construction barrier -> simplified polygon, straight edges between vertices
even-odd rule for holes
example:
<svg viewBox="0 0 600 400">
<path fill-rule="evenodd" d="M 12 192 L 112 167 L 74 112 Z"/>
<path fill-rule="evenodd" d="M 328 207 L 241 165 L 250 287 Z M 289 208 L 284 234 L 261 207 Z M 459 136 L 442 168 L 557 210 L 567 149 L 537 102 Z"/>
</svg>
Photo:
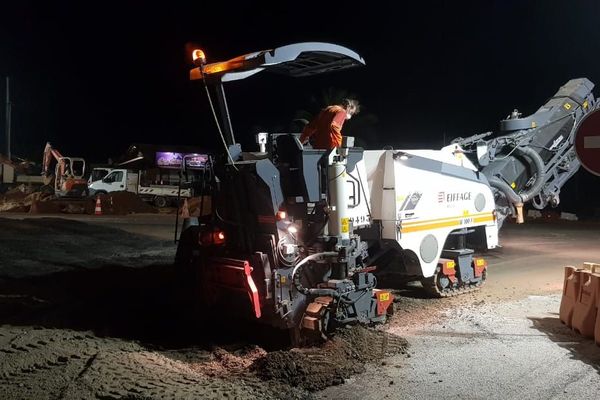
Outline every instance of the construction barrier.
<svg viewBox="0 0 600 400">
<path fill-rule="evenodd" d="M 564 279 L 563 290 L 559 313 L 560 321 L 569 327 L 572 327 L 572 319 L 574 307 L 579 295 L 582 270 L 572 266 L 566 266 Z"/>
<path fill-rule="evenodd" d="M 600 283 L 600 275 L 589 271 L 584 271 L 578 300 L 575 304 L 572 319 L 572 329 L 587 338 L 594 338 L 594 334 L 597 315 L 598 301 L 598 291 Z"/>
<path fill-rule="evenodd" d="M 581 268 L 570 266 L 565 267 L 563 290 L 560 308 L 560 320 L 576 332 L 587 338 L 594 338 L 596 343 L 600 346 L 600 264 L 585 262 Z"/>
</svg>

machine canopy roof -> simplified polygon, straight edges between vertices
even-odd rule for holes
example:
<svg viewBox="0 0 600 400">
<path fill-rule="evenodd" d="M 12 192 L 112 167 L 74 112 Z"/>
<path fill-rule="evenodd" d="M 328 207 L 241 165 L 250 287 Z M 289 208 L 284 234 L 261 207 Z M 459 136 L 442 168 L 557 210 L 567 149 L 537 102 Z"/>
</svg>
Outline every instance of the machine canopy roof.
<svg viewBox="0 0 600 400">
<path fill-rule="evenodd" d="M 365 65 L 364 59 L 355 52 L 345 47 L 329 43 L 311 42 L 307 42 L 288 45 L 269 50 L 260 51 L 240 56 L 227 61 L 208 64 L 190 70 L 190 79 L 194 80 L 212 77 L 220 77 L 223 82 L 239 80 L 246 78 L 264 70 L 293 77 L 303 77 Z"/>
</svg>

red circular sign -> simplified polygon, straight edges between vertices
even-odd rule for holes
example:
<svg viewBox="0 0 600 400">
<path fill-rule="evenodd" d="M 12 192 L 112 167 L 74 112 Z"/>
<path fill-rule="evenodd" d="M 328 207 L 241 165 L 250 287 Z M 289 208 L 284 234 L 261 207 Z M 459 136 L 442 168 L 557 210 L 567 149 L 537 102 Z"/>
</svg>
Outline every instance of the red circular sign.
<svg viewBox="0 0 600 400">
<path fill-rule="evenodd" d="M 577 128 L 575 135 L 575 148 L 576 154 L 583 167 L 591 173 L 600 177 L 600 109 L 592 112 L 584 117 Z"/>
</svg>

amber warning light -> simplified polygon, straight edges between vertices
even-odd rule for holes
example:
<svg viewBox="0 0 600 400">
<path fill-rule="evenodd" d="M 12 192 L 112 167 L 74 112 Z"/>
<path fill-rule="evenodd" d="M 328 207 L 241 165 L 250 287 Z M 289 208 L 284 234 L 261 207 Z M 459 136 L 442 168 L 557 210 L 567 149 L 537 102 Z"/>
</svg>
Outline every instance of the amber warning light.
<svg viewBox="0 0 600 400">
<path fill-rule="evenodd" d="M 193 60 L 196 65 L 202 65 L 206 64 L 206 57 L 204 52 L 200 49 L 194 49 L 192 55 Z"/>
</svg>

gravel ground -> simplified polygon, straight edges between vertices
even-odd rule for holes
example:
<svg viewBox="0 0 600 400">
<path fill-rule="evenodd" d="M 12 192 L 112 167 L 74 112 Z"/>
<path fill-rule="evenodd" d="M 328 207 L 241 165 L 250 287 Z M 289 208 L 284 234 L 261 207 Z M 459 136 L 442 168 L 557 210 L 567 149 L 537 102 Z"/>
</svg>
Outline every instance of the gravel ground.
<svg viewBox="0 0 600 400">
<path fill-rule="evenodd" d="M 600 349 L 590 340 L 582 338 L 560 323 L 557 313 L 561 295 L 531 296 L 524 299 L 500 304 L 488 303 L 481 299 L 469 305 L 444 312 L 437 321 L 416 328 L 409 334 L 401 330 L 411 345 L 411 358 L 391 357 L 386 365 L 354 378 L 342 386 L 329 388 L 319 394 L 318 398 L 374 399 L 391 398 L 430 399 L 434 398 L 459 399 L 575 399 L 599 398 L 600 384 L 598 377 L 600 366 Z"/>
<path fill-rule="evenodd" d="M 0 218 L 0 399 L 195 399 L 199 398 L 282 399 L 338 398 L 351 399 L 412 398 L 510 399 L 515 398 L 591 398 L 600 396 L 598 377 L 600 350 L 590 341 L 575 335 L 557 321 L 563 264 L 600 260 L 599 229 L 570 224 L 558 226 L 542 224 L 505 228 L 502 239 L 504 247 L 489 254 L 490 268 L 489 282 L 481 291 L 450 299 L 429 299 L 416 284 L 395 290 L 397 311 L 390 323 L 377 330 L 357 327 L 340 332 L 333 341 L 316 348 L 288 350 L 281 333 L 233 320 L 234 325 L 194 319 L 176 303 L 178 289 L 172 273 L 173 246 L 171 221 L 161 216 L 132 216 L 117 220 L 41 218 L 20 220 Z"/>
<path fill-rule="evenodd" d="M 600 227 L 596 224 L 564 223 L 560 224 L 541 222 L 522 226 L 506 225 L 501 234 L 502 248 L 491 251 L 486 257 L 490 263 L 488 281 L 481 291 L 449 299 L 433 299 L 421 298 L 418 286 L 409 286 L 400 291 L 397 311 L 393 319 L 385 328 L 389 333 L 403 336 L 409 342 L 409 357 L 392 356 L 383 365 L 351 378 L 343 385 L 329 388 L 318 393 L 318 399 L 342 398 L 363 400 L 387 398 L 394 399 L 581 399 L 600 398 L 600 347 L 576 334 L 560 323 L 558 316 L 562 289 L 563 269 L 564 265 L 581 265 L 582 261 L 600 261 Z"/>
</svg>

